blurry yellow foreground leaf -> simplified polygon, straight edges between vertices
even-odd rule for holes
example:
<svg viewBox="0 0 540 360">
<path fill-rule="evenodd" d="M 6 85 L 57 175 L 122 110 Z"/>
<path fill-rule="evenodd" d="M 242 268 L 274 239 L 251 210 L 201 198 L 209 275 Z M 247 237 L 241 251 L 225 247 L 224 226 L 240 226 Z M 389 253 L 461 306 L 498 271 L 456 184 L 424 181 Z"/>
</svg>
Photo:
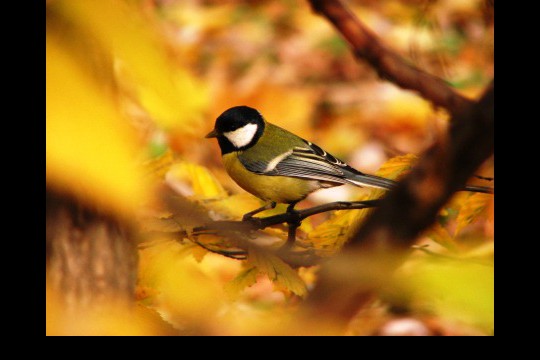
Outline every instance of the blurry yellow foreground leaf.
<svg viewBox="0 0 540 360">
<path fill-rule="evenodd" d="M 175 242 L 169 241 L 139 251 L 140 261 L 138 286 L 155 290 L 156 295 L 149 299 L 150 304 L 154 307 L 169 321 L 174 324 L 178 324 L 184 321 L 190 321 L 206 319 L 215 315 L 224 298 L 220 284 L 210 277 L 193 258 L 189 249 Z"/>
<path fill-rule="evenodd" d="M 489 266 L 473 264 L 468 262 L 442 261 L 433 261 L 418 265 L 413 276 L 408 277 L 420 296 L 426 300 L 431 308 L 444 317 L 483 327 L 488 330 L 492 330 L 494 319 L 494 276 L 493 267 Z"/>
<path fill-rule="evenodd" d="M 167 57 L 164 44 L 159 42 L 157 33 L 149 25 L 149 18 L 144 19 L 129 2 L 117 0 L 95 0 L 91 1 L 71 0 L 55 1 L 51 6 L 56 6 L 66 17 L 92 34 L 102 47 L 106 49 L 117 58 L 117 67 L 126 78 L 139 101 L 145 110 L 149 112 L 154 120 L 164 127 L 180 126 L 186 131 L 193 131 L 193 126 L 201 121 L 201 113 L 206 107 L 208 101 L 207 92 L 198 80 L 182 68 L 182 64 L 175 64 Z"/>
<path fill-rule="evenodd" d="M 70 55 L 51 36 L 47 36 L 46 73 L 47 78 L 46 99 L 46 140 L 47 184 L 61 190 L 66 190 L 87 201 L 123 213 L 130 213 L 138 207 L 146 195 L 141 172 L 135 165 L 134 161 L 137 147 L 135 135 L 125 120 L 119 116 L 111 99 L 98 90 L 97 86 L 86 76 Z"/>
<path fill-rule="evenodd" d="M 128 306 L 123 303 L 118 305 L 113 301 L 106 302 L 98 306 L 80 309 L 72 309 L 66 306 L 65 302 L 61 301 L 62 297 L 55 293 L 48 285 L 46 291 L 46 336 L 53 336 L 141 336 L 164 335 L 174 335 L 178 333 L 153 310 L 141 305 Z"/>
</svg>

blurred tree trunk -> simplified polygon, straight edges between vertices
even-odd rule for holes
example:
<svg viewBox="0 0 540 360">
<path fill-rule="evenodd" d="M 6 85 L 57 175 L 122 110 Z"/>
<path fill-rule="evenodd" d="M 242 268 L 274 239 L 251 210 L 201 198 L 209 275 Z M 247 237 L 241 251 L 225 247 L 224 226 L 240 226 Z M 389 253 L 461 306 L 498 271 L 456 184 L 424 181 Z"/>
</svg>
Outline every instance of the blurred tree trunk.
<svg viewBox="0 0 540 360">
<path fill-rule="evenodd" d="M 47 191 L 46 208 L 47 284 L 64 305 L 66 310 L 81 309 L 102 304 L 126 304 L 133 301 L 137 269 L 137 248 L 132 236 L 113 217 L 101 214 L 79 203 L 75 199 L 49 191 Z"/>
<path fill-rule="evenodd" d="M 115 217 L 92 208 L 68 195 L 58 193 L 48 188 L 46 203 L 47 284 L 65 305 L 67 309 L 83 309 L 93 305 L 133 302 L 137 270 L 137 249 L 135 239 Z M 54 36 L 64 45 L 101 89 L 112 97 L 116 100 L 118 88 L 115 79 L 112 55 L 101 47 L 88 30 L 74 22 L 55 6 L 47 6 L 47 33 Z"/>
</svg>

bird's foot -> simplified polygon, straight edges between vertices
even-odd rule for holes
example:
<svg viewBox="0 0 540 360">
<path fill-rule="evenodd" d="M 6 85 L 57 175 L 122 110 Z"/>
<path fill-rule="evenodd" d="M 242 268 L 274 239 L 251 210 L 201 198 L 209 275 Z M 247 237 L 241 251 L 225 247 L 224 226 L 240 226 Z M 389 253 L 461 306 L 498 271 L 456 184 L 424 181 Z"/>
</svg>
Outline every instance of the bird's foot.
<svg viewBox="0 0 540 360">
<path fill-rule="evenodd" d="M 266 210 L 273 209 L 276 207 L 276 202 L 270 202 L 261 207 L 247 213 L 243 215 L 242 220 L 243 221 L 249 221 L 253 219 L 253 216 L 261 212 Z"/>
</svg>

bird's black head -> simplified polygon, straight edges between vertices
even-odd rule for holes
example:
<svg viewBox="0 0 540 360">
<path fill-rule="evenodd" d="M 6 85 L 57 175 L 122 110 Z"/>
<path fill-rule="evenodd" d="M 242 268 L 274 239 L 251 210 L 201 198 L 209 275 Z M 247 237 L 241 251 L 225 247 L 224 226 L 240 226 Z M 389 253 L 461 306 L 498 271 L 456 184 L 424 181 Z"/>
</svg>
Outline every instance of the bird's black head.
<svg viewBox="0 0 540 360">
<path fill-rule="evenodd" d="M 257 110 L 247 106 L 237 106 L 229 109 L 222 113 L 216 120 L 214 130 L 205 136 L 208 138 L 217 137 L 223 155 L 235 151 L 244 150 L 256 144 L 258 140 L 262 135 L 265 125 L 263 117 Z"/>
</svg>

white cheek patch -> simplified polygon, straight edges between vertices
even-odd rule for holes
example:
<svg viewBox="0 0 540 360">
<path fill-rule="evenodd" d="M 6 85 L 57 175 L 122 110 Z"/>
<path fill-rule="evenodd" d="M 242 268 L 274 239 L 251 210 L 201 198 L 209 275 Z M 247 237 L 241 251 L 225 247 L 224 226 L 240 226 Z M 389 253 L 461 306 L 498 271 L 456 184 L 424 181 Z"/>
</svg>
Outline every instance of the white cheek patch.
<svg viewBox="0 0 540 360">
<path fill-rule="evenodd" d="M 222 133 L 236 148 L 240 148 L 250 144 L 254 137 L 256 133 L 258 128 L 258 124 L 248 124 L 244 126 L 233 131 Z"/>
</svg>

